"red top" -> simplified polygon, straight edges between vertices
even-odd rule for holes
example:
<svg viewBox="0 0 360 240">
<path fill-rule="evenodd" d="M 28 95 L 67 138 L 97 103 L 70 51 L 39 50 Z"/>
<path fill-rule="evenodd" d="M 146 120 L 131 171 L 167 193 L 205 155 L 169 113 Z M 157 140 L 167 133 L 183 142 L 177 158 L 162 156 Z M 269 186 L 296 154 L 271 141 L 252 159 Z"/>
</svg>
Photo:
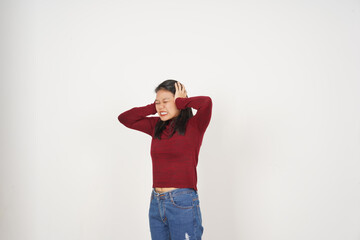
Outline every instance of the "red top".
<svg viewBox="0 0 360 240">
<path fill-rule="evenodd" d="M 161 140 L 153 138 L 156 123 L 161 120 L 159 116 L 153 117 L 147 117 L 148 115 L 157 113 L 155 105 L 155 100 L 153 103 L 140 107 L 135 107 L 122 113 L 118 116 L 118 120 L 127 127 L 136 130 L 143 132 L 152 136 L 151 148 L 151 152 L 153 172 L 153 188 L 158 187 L 192 188 L 197 191 L 197 174 L 196 169 L 198 162 L 198 157 L 204 134 L 210 122 L 212 111 L 212 101 L 210 97 L 206 96 L 197 96 L 185 98 L 179 97 L 175 99 L 175 103 L 178 109 L 184 109 L 191 107 L 197 110 L 196 114 L 188 120 L 185 135 L 179 135 L 178 131 L 169 139 L 166 138 L 171 134 L 170 124 L 168 124 L 161 134 Z"/>
</svg>

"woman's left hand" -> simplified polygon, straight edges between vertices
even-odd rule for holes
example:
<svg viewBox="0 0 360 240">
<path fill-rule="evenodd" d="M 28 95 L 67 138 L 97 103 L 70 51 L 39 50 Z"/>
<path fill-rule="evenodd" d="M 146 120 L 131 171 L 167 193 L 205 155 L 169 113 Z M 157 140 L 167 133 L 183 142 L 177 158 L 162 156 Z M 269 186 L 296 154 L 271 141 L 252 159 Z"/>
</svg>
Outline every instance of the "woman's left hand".
<svg viewBox="0 0 360 240">
<path fill-rule="evenodd" d="M 176 82 L 175 85 L 176 93 L 175 91 L 174 101 L 175 101 L 177 97 L 181 97 L 185 98 L 188 97 L 184 85 L 179 82 Z"/>
</svg>

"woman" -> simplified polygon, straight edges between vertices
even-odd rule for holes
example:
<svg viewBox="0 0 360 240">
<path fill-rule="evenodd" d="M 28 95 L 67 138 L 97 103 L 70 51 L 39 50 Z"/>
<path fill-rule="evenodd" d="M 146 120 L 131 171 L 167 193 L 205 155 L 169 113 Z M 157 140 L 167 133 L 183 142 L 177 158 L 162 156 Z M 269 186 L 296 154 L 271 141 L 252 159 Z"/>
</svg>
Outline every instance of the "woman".
<svg viewBox="0 0 360 240">
<path fill-rule="evenodd" d="M 149 216 L 149 222 L 152 240 L 190 240 L 201 239 L 203 229 L 197 185 L 197 174 L 196 169 L 198 161 L 198 156 L 203 137 L 211 118 L 212 108 L 212 99 L 207 96 L 188 97 L 184 85 L 174 80 L 169 79 L 160 84 L 155 90 L 156 99 L 153 103 L 140 107 L 135 107 L 120 114 L 117 119 L 127 127 L 136 130 L 152 135 L 151 150 L 153 177 L 153 183 L 150 201 Z M 149 115 L 158 113 L 159 117 L 146 117 Z M 193 116 L 191 108 L 197 109 L 196 115 Z"/>
</svg>

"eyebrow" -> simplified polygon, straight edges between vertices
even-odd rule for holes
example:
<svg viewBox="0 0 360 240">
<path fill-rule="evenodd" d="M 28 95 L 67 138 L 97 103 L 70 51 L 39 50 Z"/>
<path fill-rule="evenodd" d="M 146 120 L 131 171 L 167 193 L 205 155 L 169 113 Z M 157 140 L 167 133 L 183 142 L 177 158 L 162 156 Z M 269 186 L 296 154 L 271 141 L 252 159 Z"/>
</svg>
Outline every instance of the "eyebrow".
<svg viewBox="0 0 360 240">
<path fill-rule="evenodd" d="M 164 101 L 166 99 L 170 99 L 167 97 L 165 99 L 164 97 Z M 158 101 L 160 100 L 156 99 L 154 100 Z"/>
</svg>

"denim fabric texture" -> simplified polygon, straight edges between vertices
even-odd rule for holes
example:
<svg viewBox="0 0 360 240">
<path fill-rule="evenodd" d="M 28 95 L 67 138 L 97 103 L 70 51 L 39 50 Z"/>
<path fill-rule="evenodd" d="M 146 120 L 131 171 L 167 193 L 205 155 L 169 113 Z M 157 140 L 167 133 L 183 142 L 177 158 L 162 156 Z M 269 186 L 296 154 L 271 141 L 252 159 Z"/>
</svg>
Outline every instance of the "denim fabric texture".
<svg viewBox="0 0 360 240">
<path fill-rule="evenodd" d="M 149 216 L 149 221 L 151 236 L 151 240 L 201 240 L 204 229 L 202 225 L 202 220 L 198 192 L 191 188 L 180 188 L 162 193 L 157 193 L 153 187 L 150 199 Z"/>
</svg>

